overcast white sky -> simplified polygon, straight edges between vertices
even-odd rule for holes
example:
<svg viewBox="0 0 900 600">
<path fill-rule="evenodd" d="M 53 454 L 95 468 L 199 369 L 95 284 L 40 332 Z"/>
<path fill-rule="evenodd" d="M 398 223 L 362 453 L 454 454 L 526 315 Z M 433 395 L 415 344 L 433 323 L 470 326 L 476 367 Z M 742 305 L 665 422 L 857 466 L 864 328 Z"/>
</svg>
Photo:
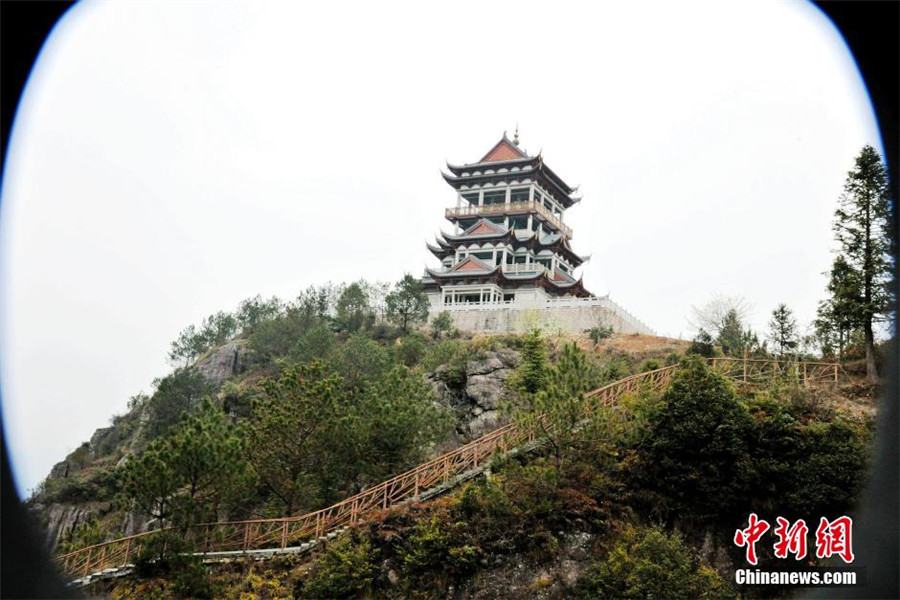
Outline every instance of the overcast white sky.
<svg viewBox="0 0 900 600">
<path fill-rule="evenodd" d="M 180 329 L 256 293 L 291 298 L 307 285 L 359 279 L 396 280 L 406 271 L 419 274 L 432 258 L 423 245 L 443 226 L 443 209 L 456 201 L 439 173 L 445 162 L 473 162 L 519 122 L 522 145 L 583 191 L 584 201 L 567 214 L 576 252 L 594 256 L 582 272 L 587 289 L 610 296 L 663 335 L 690 337 L 689 310 L 718 294 L 745 296 L 754 307 L 750 325 L 763 331 L 773 306 L 785 301 L 805 324 L 813 318 L 832 256 L 831 218 L 846 172 L 864 143 L 880 146 L 874 117 L 857 69 L 836 30 L 815 8 L 803 2 L 457 3 L 82 2 L 67 14 L 45 46 L 16 119 L 2 192 L 2 353 L 3 415 L 19 488 L 26 493 L 59 461 L 169 368 L 164 356 Z"/>
</svg>

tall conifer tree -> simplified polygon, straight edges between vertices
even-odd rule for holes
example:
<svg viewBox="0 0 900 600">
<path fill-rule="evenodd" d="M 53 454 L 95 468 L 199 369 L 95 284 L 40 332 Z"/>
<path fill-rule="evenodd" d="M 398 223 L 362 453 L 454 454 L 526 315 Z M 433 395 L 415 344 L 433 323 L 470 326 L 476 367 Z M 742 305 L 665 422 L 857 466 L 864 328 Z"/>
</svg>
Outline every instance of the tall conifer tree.
<svg viewBox="0 0 900 600">
<path fill-rule="evenodd" d="M 874 323 L 887 317 L 891 302 L 891 289 L 889 285 L 891 266 L 890 254 L 892 233 L 890 229 L 889 206 L 886 170 L 879 155 L 873 147 L 865 145 L 856 159 L 854 168 L 848 173 L 835 215 L 834 230 L 840 249 L 850 270 L 859 279 L 860 293 L 856 300 L 851 300 L 851 312 L 863 330 L 865 339 L 867 375 L 872 382 L 877 378 L 874 348 Z"/>
</svg>

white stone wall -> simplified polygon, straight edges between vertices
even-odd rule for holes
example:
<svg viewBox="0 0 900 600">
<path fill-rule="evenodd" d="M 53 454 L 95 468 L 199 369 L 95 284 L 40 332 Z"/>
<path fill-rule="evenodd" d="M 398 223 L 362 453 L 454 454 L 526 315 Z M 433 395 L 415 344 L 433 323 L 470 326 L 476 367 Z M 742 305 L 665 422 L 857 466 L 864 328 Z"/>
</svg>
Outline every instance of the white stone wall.
<svg viewBox="0 0 900 600">
<path fill-rule="evenodd" d="M 546 302 L 542 306 L 530 307 L 510 305 L 493 307 L 486 305 L 476 307 L 456 308 L 448 310 L 458 330 L 474 332 L 500 332 L 521 333 L 536 327 L 547 333 L 563 332 L 576 333 L 585 331 L 595 327 L 608 326 L 618 333 L 631 333 L 654 334 L 650 328 L 613 302 L 605 298 L 566 300 Z M 441 311 L 433 309 L 429 317 L 429 321 Z"/>
</svg>

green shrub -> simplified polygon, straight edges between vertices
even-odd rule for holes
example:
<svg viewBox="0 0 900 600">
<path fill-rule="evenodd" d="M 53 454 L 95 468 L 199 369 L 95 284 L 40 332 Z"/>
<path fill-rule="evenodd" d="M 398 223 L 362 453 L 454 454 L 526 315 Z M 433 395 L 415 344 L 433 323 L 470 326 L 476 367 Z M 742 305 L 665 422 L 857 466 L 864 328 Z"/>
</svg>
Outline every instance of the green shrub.
<svg viewBox="0 0 900 600">
<path fill-rule="evenodd" d="M 749 461 L 743 463 L 743 476 L 747 482 L 746 488 L 751 492 L 746 504 L 755 507 L 757 511 L 775 510 L 786 492 L 793 486 L 793 472 L 797 458 L 797 448 L 800 438 L 800 432 L 797 421 L 783 408 L 782 404 L 766 393 L 757 393 L 749 399 L 747 406 L 753 423 L 747 435 Z"/>
<path fill-rule="evenodd" d="M 594 343 L 598 343 L 602 340 L 611 337 L 613 334 L 613 329 L 609 326 L 592 327 L 588 332 L 589 337 Z"/>
<path fill-rule="evenodd" d="M 423 336 L 417 332 L 413 332 L 402 338 L 397 348 L 397 355 L 400 361 L 406 366 L 411 367 L 419 363 L 422 359 L 425 353 L 425 340 Z"/>
<path fill-rule="evenodd" d="M 638 368 L 637 372 L 642 373 L 659 369 L 662 365 L 657 360 L 653 359 L 647 359 L 642 362 Z"/>
<path fill-rule="evenodd" d="M 650 417 L 652 421 L 643 443 L 645 450 L 642 476 L 646 485 L 668 496 L 683 513 L 699 520 L 726 515 L 743 502 L 741 462 L 747 459 L 746 436 L 751 424 L 746 408 L 739 401 L 732 386 L 725 378 L 709 369 L 703 360 L 689 360 L 674 376 L 671 383 L 662 396 L 660 409 Z"/>
<path fill-rule="evenodd" d="M 163 378 L 154 381 L 156 389 L 148 402 L 149 419 L 145 426 L 144 437 L 149 440 L 163 437 L 169 433 L 171 428 L 187 413 L 199 406 L 203 397 L 209 395 L 212 391 L 212 387 L 208 380 L 198 371 L 193 368 L 182 368 Z"/>
<path fill-rule="evenodd" d="M 57 550 L 58 554 L 64 554 L 82 548 L 100 543 L 106 540 L 106 533 L 101 527 L 100 523 L 96 519 L 92 519 L 88 521 L 77 525 L 65 532 L 59 542 Z"/>
<path fill-rule="evenodd" d="M 452 543 L 452 536 L 443 522 L 436 517 L 422 521 L 417 524 L 401 550 L 399 555 L 406 569 L 414 573 L 428 571 L 443 567 Z"/>
<path fill-rule="evenodd" d="M 367 595 L 371 592 L 377 570 L 378 551 L 373 550 L 368 540 L 360 539 L 348 535 L 339 538 L 328 544 L 324 553 L 316 562 L 307 577 L 298 581 L 293 594 L 299 598 L 356 598 Z"/>
<path fill-rule="evenodd" d="M 432 319 L 431 325 L 433 338 L 437 340 L 442 339 L 445 333 L 449 333 L 453 328 L 453 321 L 449 312 L 444 311 L 441 312 Z"/>
<path fill-rule="evenodd" d="M 467 364 L 470 353 L 466 343 L 458 340 L 445 340 L 430 346 L 422 360 L 422 369 L 434 372 L 436 377 L 451 389 L 460 390 L 465 387 L 467 379 Z"/>
<path fill-rule="evenodd" d="M 589 568 L 576 582 L 573 595 L 578 598 L 668 598 L 707 599 L 732 598 L 738 596 L 731 586 L 710 567 L 698 564 L 694 554 L 678 533 L 669 534 L 660 528 L 628 526 L 614 543 L 603 561 Z"/>
<path fill-rule="evenodd" d="M 800 440 L 790 474 L 791 487 L 785 498 L 785 511 L 797 517 L 810 517 L 816 515 L 839 515 L 852 508 L 864 481 L 869 453 L 870 435 L 864 427 L 852 425 L 842 419 L 829 423 L 813 422 L 801 428 Z"/>
<path fill-rule="evenodd" d="M 164 531 L 146 538 L 134 561 L 136 574 L 141 578 L 162 577 L 171 583 L 172 590 L 178 597 L 213 598 L 218 596 L 200 556 L 193 555 L 195 548 L 176 531 Z"/>
</svg>

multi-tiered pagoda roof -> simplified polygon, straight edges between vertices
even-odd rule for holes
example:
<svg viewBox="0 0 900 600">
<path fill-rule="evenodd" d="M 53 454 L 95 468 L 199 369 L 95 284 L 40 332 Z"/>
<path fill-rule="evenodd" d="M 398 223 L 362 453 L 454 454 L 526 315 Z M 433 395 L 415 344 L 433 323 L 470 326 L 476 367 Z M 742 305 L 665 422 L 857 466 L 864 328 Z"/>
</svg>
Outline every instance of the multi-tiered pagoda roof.
<svg viewBox="0 0 900 600">
<path fill-rule="evenodd" d="M 500 141 L 476 163 L 461 165 L 446 164 L 450 174 L 442 173 L 445 180 L 456 189 L 466 185 L 492 183 L 508 180 L 510 173 L 526 174 L 525 172 L 534 177 L 536 181 L 543 185 L 564 208 L 569 208 L 582 199 L 574 196 L 578 188 L 570 186 L 544 164 L 541 152 L 533 157 L 529 156 L 504 134 Z"/>
<path fill-rule="evenodd" d="M 586 260 L 570 247 L 572 231 L 563 221 L 564 211 L 581 200 L 576 195 L 577 187 L 570 186 L 544 164 L 541 154 L 530 156 L 519 147 L 517 138 L 511 141 L 505 134 L 478 162 L 462 165 L 446 164 L 450 173 L 442 173 L 444 178 L 457 192 L 457 207 L 445 210 L 445 216 L 455 227 L 454 234 L 442 232 L 428 248 L 443 266 L 438 269 L 427 269 L 423 282 L 435 305 L 451 305 L 461 301 L 466 304 L 479 303 L 512 302 L 526 296 L 533 300 L 563 297 L 585 297 L 590 295 L 574 272 Z"/>
</svg>

